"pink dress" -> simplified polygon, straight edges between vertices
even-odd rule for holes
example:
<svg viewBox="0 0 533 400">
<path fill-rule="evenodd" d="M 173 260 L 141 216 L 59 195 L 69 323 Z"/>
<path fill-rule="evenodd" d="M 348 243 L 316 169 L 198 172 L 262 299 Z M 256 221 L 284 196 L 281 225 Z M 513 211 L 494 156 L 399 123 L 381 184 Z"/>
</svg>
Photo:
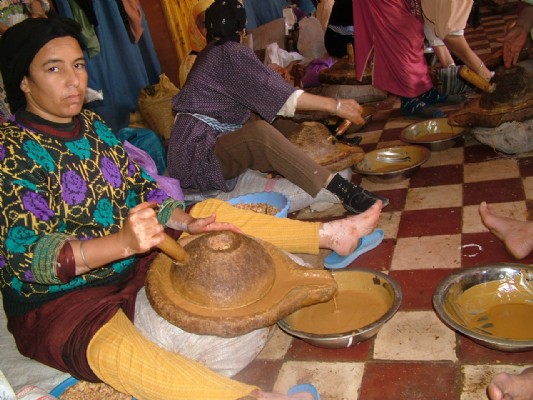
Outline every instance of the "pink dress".
<svg viewBox="0 0 533 400">
<path fill-rule="evenodd" d="M 416 97 L 427 91 L 433 87 L 424 53 L 424 41 L 423 20 L 417 17 L 412 13 L 405 0 L 353 0 L 355 51 L 356 75 L 361 81 L 365 68 L 374 49 L 373 85 L 378 88 L 403 97 Z"/>
</svg>

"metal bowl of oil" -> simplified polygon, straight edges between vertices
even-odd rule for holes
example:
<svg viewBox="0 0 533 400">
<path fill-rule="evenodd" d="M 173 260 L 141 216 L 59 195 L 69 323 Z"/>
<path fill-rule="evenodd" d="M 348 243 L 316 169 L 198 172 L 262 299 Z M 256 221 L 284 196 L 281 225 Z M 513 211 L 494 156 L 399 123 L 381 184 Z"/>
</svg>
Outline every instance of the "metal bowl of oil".
<svg viewBox="0 0 533 400">
<path fill-rule="evenodd" d="M 372 182 L 383 183 L 395 183 L 409 178 L 415 174 L 418 170 L 429 158 L 431 152 L 426 148 L 422 146 L 408 145 L 400 145 L 402 146 L 385 147 L 366 153 L 363 159 L 356 164 L 353 168 L 355 172 L 363 176 Z"/>
<path fill-rule="evenodd" d="M 465 128 L 463 127 L 449 125 L 447 118 L 436 118 L 427 120 L 413 124 L 403 129 L 400 137 L 402 141 L 412 144 L 425 146 L 432 151 L 441 151 L 453 147 L 461 138 L 465 132 Z"/>
<path fill-rule="evenodd" d="M 437 287 L 433 297 L 433 305 L 439 317 L 450 327 L 486 347 L 502 351 L 515 352 L 533 350 L 533 265 L 506 263 L 497 263 L 462 269 L 450 275 L 441 281 Z"/>
<path fill-rule="evenodd" d="M 364 269 L 351 269 L 346 271 L 338 271 L 332 272 L 338 286 L 337 294 L 334 298 L 326 302 L 304 307 L 286 317 L 278 322 L 278 326 L 287 333 L 315 346 L 325 348 L 345 348 L 355 345 L 376 335 L 385 323 L 395 315 L 399 308 L 403 298 L 400 286 L 393 278 L 381 272 Z"/>
</svg>

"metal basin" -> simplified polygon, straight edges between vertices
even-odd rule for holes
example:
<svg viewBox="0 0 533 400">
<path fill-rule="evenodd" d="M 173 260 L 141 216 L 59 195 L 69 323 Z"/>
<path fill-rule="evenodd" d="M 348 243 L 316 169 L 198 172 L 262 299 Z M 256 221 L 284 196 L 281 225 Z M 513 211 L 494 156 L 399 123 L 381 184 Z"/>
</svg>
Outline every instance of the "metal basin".
<svg viewBox="0 0 533 400">
<path fill-rule="evenodd" d="M 401 288 L 395 280 L 387 275 L 378 271 L 359 269 L 353 269 L 346 271 L 338 271 L 332 272 L 338 286 L 337 296 L 328 302 L 302 308 L 278 322 L 278 326 L 287 333 L 315 346 L 325 348 L 345 348 L 355 345 L 376 335 L 383 325 L 392 318 L 399 308 L 403 298 Z M 367 323 L 359 324 L 367 319 Z M 337 317 L 331 317 L 337 312 Z"/>
<path fill-rule="evenodd" d="M 441 151 L 452 147 L 455 145 L 465 132 L 465 128 L 456 126 L 449 126 L 447 118 L 437 118 L 416 123 L 404 128 L 401 133 L 401 140 L 411 144 L 420 145 L 427 147 L 432 151 Z"/>
<path fill-rule="evenodd" d="M 439 283 L 433 298 L 433 305 L 438 315 L 447 325 L 482 345 L 496 350 L 514 352 L 533 350 L 533 266 L 529 265 L 506 263 L 499 263 L 463 269 L 452 274 Z"/>
<path fill-rule="evenodd" d="M 409 178 L 417 172 L 421 165 L 425 163 L 430 157 L 430 151 L 422 146 L 405 145 L 401 146 L 382 148 L 366 153 L 363 159 L 353 167 L 354 171 L 364 176 L 371 181 L 381 183 L 392 183 L 401 181 Z"/>
</svg>

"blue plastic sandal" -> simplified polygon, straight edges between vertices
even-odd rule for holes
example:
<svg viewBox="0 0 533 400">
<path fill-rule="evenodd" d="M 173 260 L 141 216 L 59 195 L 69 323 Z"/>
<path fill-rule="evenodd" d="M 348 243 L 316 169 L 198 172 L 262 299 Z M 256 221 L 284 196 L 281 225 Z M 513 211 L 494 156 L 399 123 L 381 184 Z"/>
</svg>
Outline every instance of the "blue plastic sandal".
<svg viewBox="0 0 533 400">
<path fill-rule="evenodd" d="M 303 392 L 308 392 L 312 394 L 314 399 L 315 400 L 320 400 L 320 397 L 316 388 L 311 384 L 300 384 L 294 386 L 288 390 L 287 395 L 291 395 Z"/>
<path fill-rule="evenodd" d="M 356 258 L 362 254 L 371 250 L 378 246 L 382 241 L 384 237 L 384 231 L 381 229 L 376 229 L 370 234 L 361 238 L 358 247 L 350 254 L 346 256 L 341 256 L 334 252 L 328 255 L 324 260 L 324 264 L 325 268 L 330 269 L 341 269 L 346 267 L 352 263 Z"/>
</svg>

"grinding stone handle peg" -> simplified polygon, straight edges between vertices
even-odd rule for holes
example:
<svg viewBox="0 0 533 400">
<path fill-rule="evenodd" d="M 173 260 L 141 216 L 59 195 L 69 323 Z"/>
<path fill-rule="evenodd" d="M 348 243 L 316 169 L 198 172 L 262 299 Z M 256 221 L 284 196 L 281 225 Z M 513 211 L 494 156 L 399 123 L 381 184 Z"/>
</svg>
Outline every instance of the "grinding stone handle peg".
<svg viewBox="0 0 533 400">
<path fill-rule="evenodd" d="M 341 137 L 348 129 L 352 124 L 349 120 L 346 119 L 342 121 L 342 122 L 336 129 L 335 134 L 336 132 L 336 137 Z"/>
<path fill-rule="evenodd" d="M 355 64 L 354 53 L 354 49 L 352 44 L 348 42 L 347 47 L 348 63 L 349 65 L 353 65 Z"/>
<path fill-rule="evenodd" d="M 464 79 L 472 84 L 478 88 L 488 93 L 493 93 L 496 88 L 496 84 L 488 82 L 481 76 L 477 73 L 473 71 L 468 67 L 463 64 L 459 69 L 459 75 Z"/>
<path fill-rule="evenodd" d="M 175 261 L 180 264 L 186 264 L 189 259 L 189 255 L 181 245 L 166 233 L 164 240 L 158 245 L 159 249 Z"/>
</svg>

